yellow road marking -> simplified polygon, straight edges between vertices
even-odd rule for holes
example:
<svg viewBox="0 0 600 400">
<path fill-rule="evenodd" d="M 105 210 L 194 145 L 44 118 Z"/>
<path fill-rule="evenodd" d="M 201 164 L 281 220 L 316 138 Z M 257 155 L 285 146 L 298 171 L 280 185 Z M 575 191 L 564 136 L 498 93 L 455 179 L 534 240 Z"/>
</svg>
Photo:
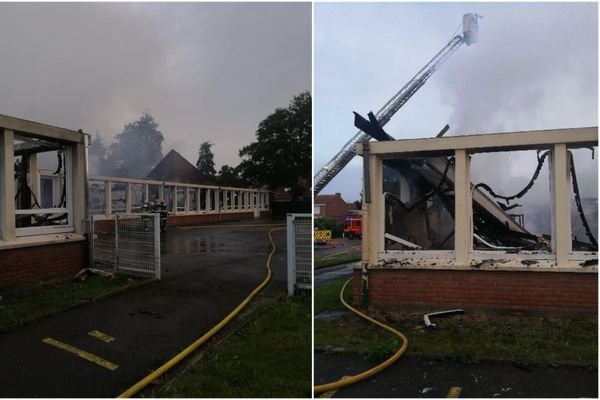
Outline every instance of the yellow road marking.
<svg viewBox="0 0 600 400">
<path fill-rule="evenodd" d="M 72 346 L 51 338 L 44 338 L 43 342 L 50 345 L 66 351 L 76 355 L 86 360 L 96 364 L 107 369 L 113 371 L 119 367 L 117 365 L 88 352 L 84 351 Z"/>
<path fill-rule="evenodd" d="M 93 330 L 93 331 L 88 332 L 89 335 L 103 341 L 107 343 L 109 343 L 115 340 L 115 338 L 107 334 L 97 330 Z"/>
<path fill-rule="evenodd" d="M 271 227 L 286 226 L 283 224 L 247 224 L 245 225 L 208 225 L 186 226 L 177 226 L 178 228 L 183 229 L 187 229 L 208 228 L 226 228 L 249 227 Z"/>
<path fill-rule="evenodd" d="M 462 389 L 461 387 L 454 386 L 452 387 L 451 387 L 448 393 L 447 398 L 456 398 L 460 397 L 460 396 Z"/>
</svg>

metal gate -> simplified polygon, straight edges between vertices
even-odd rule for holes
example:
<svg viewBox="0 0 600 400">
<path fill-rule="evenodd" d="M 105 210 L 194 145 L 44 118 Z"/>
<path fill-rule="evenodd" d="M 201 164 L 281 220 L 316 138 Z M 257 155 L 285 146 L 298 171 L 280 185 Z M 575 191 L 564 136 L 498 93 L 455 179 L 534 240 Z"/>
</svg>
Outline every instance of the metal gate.
<svg viewBox="0 0 600 400">
<path fill-rule="evenodd" d="M 161 279 L 160 258 L 160 214 L 154 213 L 135 213 L 133 214 L 116 214 L 108 219 L 104 216 L 92 216 L 92 258 L 94 267 L 111 270 L 116 273 Z"/>
<path fill-rule="evenodd" d="M 288 295 L 292 296 L 297 293 L 311 290 L 312 286 L 312 214 L 287 214 L 287 259 L 288 289 Z"/>
</svg>

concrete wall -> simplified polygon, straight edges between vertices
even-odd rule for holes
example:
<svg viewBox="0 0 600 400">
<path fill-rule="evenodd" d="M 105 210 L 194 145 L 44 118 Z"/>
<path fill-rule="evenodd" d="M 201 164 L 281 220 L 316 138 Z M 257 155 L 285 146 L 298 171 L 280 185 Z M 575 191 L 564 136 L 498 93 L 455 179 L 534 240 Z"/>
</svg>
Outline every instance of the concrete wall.
<svg viewBox="0 0 600 400">
<path fill-rule="evenodd" d="M 429 270 L 374 269 L 369 271 L 369 283 L 368 300 L 370 305 L 376 306 L 409 307 L 433 311 L 454 308 L 496 310 L 505 310 L 591 313 L 596 314 L 598 309 L 597 298 L 598 288 L 597 273 L 498 271 Z M 355 270 L 353 295 L 355 304 L 359 304 L 361 300 L 360 281 L 360 272 Z"/>
<path fill-rule="evenodd" d="M 64 243 L 2 250 L 0 254 L 1 259 L 0 266 L 0 288 L 34 285 L 45 282 L 56 280 L 73 278 L 80 269 L 87 267 L 86 262 L 87 242 L 82 241 Z"/>
</svg>

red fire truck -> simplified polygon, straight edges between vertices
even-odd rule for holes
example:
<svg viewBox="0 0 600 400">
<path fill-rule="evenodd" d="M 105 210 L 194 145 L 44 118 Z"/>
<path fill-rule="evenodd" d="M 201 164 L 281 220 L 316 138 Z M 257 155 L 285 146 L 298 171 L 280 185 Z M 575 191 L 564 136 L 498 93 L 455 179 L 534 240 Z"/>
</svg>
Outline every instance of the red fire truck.
<svg viewBox="0 0 600 400">
<path fill-rule="evenodd" d="M 362 220 L 359 216 L 359 218 L 345 217 L 344 224 L 342 232 L 343 233 L 343 237 L 351 239 L 357 238 L 362 239 Z"/>
</svg>

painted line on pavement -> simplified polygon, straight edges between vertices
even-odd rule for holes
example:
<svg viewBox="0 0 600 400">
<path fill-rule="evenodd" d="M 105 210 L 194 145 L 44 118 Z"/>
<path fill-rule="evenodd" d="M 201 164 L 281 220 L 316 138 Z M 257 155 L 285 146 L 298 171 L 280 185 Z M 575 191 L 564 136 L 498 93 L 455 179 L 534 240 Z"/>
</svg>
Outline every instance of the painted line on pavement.
<svg viewBox="0 0 600 400">
<path fill-rule="evenodd" d="M 116 339 L 115 338 L 107 334 L 97 330 L 93 330 L 93 331 L 88 332 L 88 335 L 105 342 L 108 343 L 112 342 Z"/>
<path fill-rule="evenodd" d="M 47 344 L 66 351 L 76 355 L 79 357 L 105 368 L 113 371 L 119 367 L 115 364 L 95 355 L 67 344 L 59 341 L 52 338 L 46 338 L 41 341 Z"/>
</svg>

